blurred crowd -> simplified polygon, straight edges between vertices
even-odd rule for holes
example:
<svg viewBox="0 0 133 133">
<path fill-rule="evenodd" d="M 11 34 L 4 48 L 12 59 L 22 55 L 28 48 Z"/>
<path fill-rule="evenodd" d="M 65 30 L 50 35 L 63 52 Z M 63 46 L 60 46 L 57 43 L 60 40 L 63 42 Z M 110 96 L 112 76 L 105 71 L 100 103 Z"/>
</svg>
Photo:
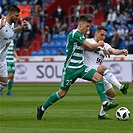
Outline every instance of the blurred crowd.
<svg viewBox="0 0 133 133">
<path fill-rule="evenodd" d="M 16 25 L 19 25 L 22 20 L 25 19 L 28 21 L 28 25 L 27 30 L 23 31 L 22 32 L 15 35 L 14 40 L 15 38 L 16 47 L 21 48 L 23 45 L 27 48 L 31 47 L 29 45 L 30 40 L 36 36 L 37 36 L 39 30 L 41 32 L 42 44 L 46 42 L 50 44 L 50 43 L 54 34 L 63 34 L 67 35 L 72 29 L 76 28 L 76 23 L 73 21 L 69 24 L 63 20 L 66 14 L 63 8 L 59 4 L 56 9 L 57 10 L 54 10 L 52 15 L 50 17 L 47 11 L 47 5 L 54 0 L 24 0 L 26 1 L 21 0 L 15 1 L 17 0 L 0 0 L 0 14 L 6 14 L 6 10 L 7 6 L 8 5 L 12 3 L 17 5 L 20 9 L 21 11 L 20 18 Z M 93 15 L 97 14 L 99 11 L 103 9 L 103 21 L 101 24 L 106 27 L 108 31 L 107 34 L 106 42 L 108 42 L 112 47 L 120 49 L 127 48 L 130 54 L 133 54 L 133 0 L 115 0 L 118 2 L 114 6 L 112 0 L 107 0 L 103 2 L 102 0 L 87 0 L 93 7 L 94 10 L 92 12 Z M 82 15 L 82 10 L 84 6 L 84 0 L 77 0 L 79 5 L 75 5 L 75 14 L 77 18 L 81 13 Z M 93 37 L 97 27 L 98 26 L 93 23 L 92 22 L 91 30 L 87 32 L 86 37 Z M 52 27 L 49 26 L 47 22 L 49 17 L 50 18 L 54 19 L 54 23 Z M 35 17 L 37 16 L 38 20 L 36 23 Z M 59 53 L 60 54 L 61 50 Z"/>
</svg>

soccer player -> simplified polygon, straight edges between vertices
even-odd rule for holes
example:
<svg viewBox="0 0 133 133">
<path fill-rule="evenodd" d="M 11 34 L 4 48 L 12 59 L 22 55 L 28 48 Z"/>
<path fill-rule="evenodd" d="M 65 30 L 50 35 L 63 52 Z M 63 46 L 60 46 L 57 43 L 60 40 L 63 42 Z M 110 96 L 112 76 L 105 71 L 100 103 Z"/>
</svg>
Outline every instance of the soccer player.
<svg viewBox="0 0 133 133">
<path fill-rule="evenodd" d="M 13 40 L 12 40 L 8 48 L 6 59 L 7 63 L 8 77 L 8 82 L 7 95 L 11 96 L 15 96 L 14 95 L 11 91 L 14 81 L 13 82 L 15 70 L 15 64 L 14 57 L 15 57 L 17 62 L 19 62 L 19 58 L 14 48 L 14 44 Z"/>
<path fill-rule="evenodd" d="M 65 62 L 64 65 L 62 73 L 62 77 L 59 90 L 51 95 L 44 103 L 44 104 L 37 107 L 37 119 L 40 120 L 41 120 L 43 115 L 47 108 L 57 101 L 65 96 L 71 85 L 75 82 L 77 78 L 81 78 L 85 80 L 92 81 L 94 81 L 96 86 L 97 91 L 100 97 L 104 111 L 109 110 L 107 109 L 113 108 L 111 103 L 110 105 L 110 103 L 106 101 L 106 98 L 104 86 L 102 78 L 102 74 L 101 76 L 96 70 L 92 69 L 88 66 L 85 66 L 84 63 L 84 51 L 83 47 L 84 47 L 90 50 L 97 48 L 99 46 L 103 46 L 104 42 L 103 41 L 99 41 L 96 45 L 91 44 L 87 42 L 85 37 L 84 36 L 89 29 L 90 29 L 90 25 L 91 21 L 85 15 L 81 15 L 78 20 L 78 24 L 77 29 L 72 30 L 68 35 L 67 45 L 66 47 L 67 57 Z"/>
<path fill-rule="evenodd" d="M 127 92 L 128 86 L 129 88 L 129 83 L 126 82 L 124 85 L 120 84 L 116 78 L 110 71 L 106 66 L 102 65 L 105 56 L 104 52 L 108 51 L 109 53 L 117 55 L 121 54 L 125 54 L 123 55 L 127 56 L 128 52 L 126 49 L 120 50 L 112 48 L 108 43 L 104 43 L 104 48 L 100 48 L 103 50 L 99 51 L 91 51 L 85 50 L 84 55 L 84 60 L 86 65 L 96 70 L 101 74 L 103 75 L 104 86 L 105 88 L 106 93 L 106 97 L 107 101 L 112 102 L 114 100 L 115 96 L 116 95 L 114 90 L 112 86 L 112 84 L 118 88 L 123 94 L 126 94 Z M 107 30 L 105 27 L 101 26 L 99 26 L 96 31 L 94 38 L 88 39 L 86 39 L 86 41 L 93 44 L 94 45 L 98 43 L 100 41 L 104 41 L 106 36 Z M 100 113 L 98 117 L 100 119 L 112 119 L 106 113 L 103 109 L 103 107 L 101 107 Z M 116 105 L 117 107 L 117 104 L 113 104 Z"/>
<path fill-rule="evenodd" d="M 10 4 L 7 8 L 7 13 L 6 17 L 4 16 L 1 17 L 0 22 L 0 96 L 2 93 L 2 89 L 4 89 L 7 85 L 8 79 L 7 66 L 6 59 L 7 49 L 10 43 L 13 38 L 14 33 L 17 32 L 21 31 L 21 30 L 26 28 L 27 26 L 27 21 L 23 20 L 21 24 L 22 25 L 15 28 L 12 28 L 12 24 L 16 22 L 18 20 L 20 12 L 20 10 L 17 6 Z"/>
</svg>

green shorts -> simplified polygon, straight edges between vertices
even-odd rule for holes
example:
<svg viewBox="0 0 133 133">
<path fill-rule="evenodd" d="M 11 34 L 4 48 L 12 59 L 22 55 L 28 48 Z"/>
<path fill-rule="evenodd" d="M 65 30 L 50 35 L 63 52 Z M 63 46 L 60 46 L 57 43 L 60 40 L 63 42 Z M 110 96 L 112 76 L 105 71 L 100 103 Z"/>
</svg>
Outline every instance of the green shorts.
<svg viewBox="0 0 133 133">
<path fill-rule="evenodd" d="M 92 69 L 87 66 L 84 65 L 84 66 L 79 69 L 75 69 L 67 68 L 68 69 L 63 68 L 62 77 L 60 87 L 61 90 L 68 91 L 72 83 L 73 84 L 76 80 L 77 78 L 81 78 L 85 80 L 92 81 L 93 74 L 94 75 L 97 71 L 94 69 Z"/>
<path fill-rule="evenodd" d="M 14 74 L 15 72 L 15 63 L 13 62 L 7 62 L 7 67 L 8 73 L 10 73 Z"/>
</svg>

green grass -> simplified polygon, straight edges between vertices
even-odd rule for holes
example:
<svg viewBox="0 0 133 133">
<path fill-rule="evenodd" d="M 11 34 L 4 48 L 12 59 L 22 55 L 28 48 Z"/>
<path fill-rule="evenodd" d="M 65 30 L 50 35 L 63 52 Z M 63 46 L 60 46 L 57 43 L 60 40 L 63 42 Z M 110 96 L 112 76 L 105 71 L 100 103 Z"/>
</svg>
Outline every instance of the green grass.
<svg viewBox="0 0 133 133">
<path fill-rule="evenodd" d="M 16 96 L 7 96 L 5 88 L 4 93 L 0 98 L 0 133 L 132 133 L 133 131 L 133 92 L 133 84 L 130 84 L 130 89 L 128 90 L 128 94 L 124 95 L 115 88 L 117 95 L 114 102 L 120 103 L 118 107 L 112 110 L 108 111 L 108 113 L 114 120 L 99 120 L 97 119 L 100 107 L 100 100 L 97 93 L 94 84 L 76 84 L 72 85 L 66 97 L 59 101 L 49 108 L 47 110 L 41 121 L 36 120 L 36 106 L 42 104 L 47 99 L 49 95 L 58 90 L 59 84 L 15 84 L 13 88 L 13 92 Z M 131 118 L 127 121 L 120 121 L 116 119 L 115 114 L 116 110 L 121 106 L 125 106 L 129 109 L 131 113 Z"/>
</svg>

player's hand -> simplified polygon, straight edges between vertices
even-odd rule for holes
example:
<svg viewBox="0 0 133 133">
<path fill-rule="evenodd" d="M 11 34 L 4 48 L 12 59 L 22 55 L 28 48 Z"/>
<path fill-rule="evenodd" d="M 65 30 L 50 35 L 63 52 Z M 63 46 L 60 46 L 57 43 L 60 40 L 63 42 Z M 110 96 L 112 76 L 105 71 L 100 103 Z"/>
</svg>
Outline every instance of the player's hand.
<svg viewBox="0 0 133 133">
<path fill-rule="evenodd" d="M 109 51 L 103 50 L 104 55 L 109 58 L 110 58 L 110 52 Z"/>
<path fill-rule="evenodd" d="M 128 51 L 125 49 L 123 49 L 122 52 L 126 57 L 128 55 Z"/>
<path fill-rule="evenodd" d="M 104 47 L 104 41 L 99 41 L 98 44 L 99 46 Z"/>
<path fill-rule="evenodd" d="M 1 29 L 5 26 L 6 22 L 5 17 L 3 14 L 1 17 L 0 29 Z"/>
<path fill-rule="evenodd" d="M 26 29 L 28 25 L 28 22 L 25 20 L 23 20 L 21 24 L 22 29 Z"/>
</svg>

